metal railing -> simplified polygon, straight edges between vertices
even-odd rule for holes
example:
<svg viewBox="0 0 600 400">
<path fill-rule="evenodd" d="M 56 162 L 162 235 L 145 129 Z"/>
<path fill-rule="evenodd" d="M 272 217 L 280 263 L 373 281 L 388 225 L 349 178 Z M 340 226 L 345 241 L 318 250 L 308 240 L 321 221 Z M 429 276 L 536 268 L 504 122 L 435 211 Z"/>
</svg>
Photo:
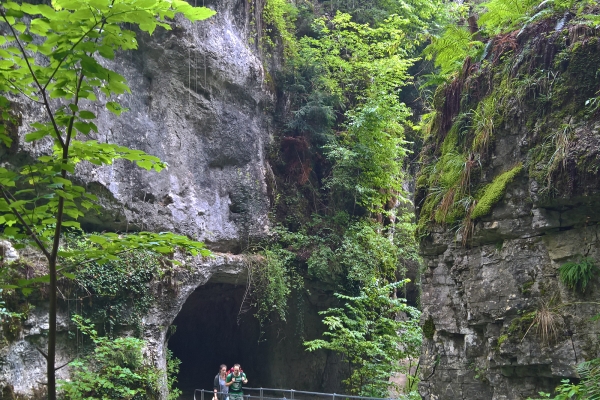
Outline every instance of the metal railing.
<svg viewBox="0 0 600 400">
<path fill-rule="evenodd" d="M 246 392 L 259 392 L 255 395 L 245 394 L 243 396 L 244 400 L 256 399 L 263 400 L 313 400 L 320 399 L 343 400 L 349 399 L 364 400 L 389 400 L 380 398 L 346 395 L 342 394 L 301 391 L 290 389 L 255 388 L 254 388 L 245 387 L 241 388 Z M 195 389 L 194 394 L 194 400 L 211 400 L 214 394 L 214 390 Z M 196 397 L 197 393 L 200 393 L 200 398 Z M 224 393 L 218 392 L 219 395 Z"/>
</svg>

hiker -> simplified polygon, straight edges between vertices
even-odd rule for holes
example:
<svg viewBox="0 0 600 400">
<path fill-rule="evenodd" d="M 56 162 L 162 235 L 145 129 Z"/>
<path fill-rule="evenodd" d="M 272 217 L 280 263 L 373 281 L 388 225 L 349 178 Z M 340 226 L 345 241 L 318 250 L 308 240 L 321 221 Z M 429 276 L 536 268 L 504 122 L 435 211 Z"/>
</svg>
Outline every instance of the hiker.
<svg viewBox="0 0 600 400">
<path fill-rule="evenodd" d="M 226 379 L 226 384 L 229 388 L 229 396 L 231 400 L 242 400 L 243 397 L 242 384 L 247 384 L 248 380 L 245 373 L 241 372 L 240 364 L 235 364 L 233 368 L 233 372 L 228 375 Z"/>
<path fill-rule="evenodd" d="M 214 380 L 213 389 L 214 393 L 213 400 L 229 400 L 228 396 L 229 388 L 226 384 L 227 374 L 227 368 L 225 364 L 220 365 L 219 373 L 215 376 Z"/>
</svg>

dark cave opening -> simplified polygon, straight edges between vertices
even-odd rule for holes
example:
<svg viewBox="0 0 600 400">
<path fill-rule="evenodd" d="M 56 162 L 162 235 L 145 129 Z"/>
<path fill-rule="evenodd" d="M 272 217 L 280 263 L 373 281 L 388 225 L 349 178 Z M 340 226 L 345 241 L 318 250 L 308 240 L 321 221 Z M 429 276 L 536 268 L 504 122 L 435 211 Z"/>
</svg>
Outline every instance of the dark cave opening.
<svg viewBox="0 0 600 400">
<path fill-rule="evenodd" d="M 197 288 L 188 298 L 173 323 L 175 331 L 169 339 L 168 347 L 181 362 L 177 387 L 183 390 L 186 396 L 192 393 L 194 389 L 203 389 L 212 390 L 213 380 L 218 371 L 220 364 L 226 364 L 228 369 L 238 362 L 247 374 L 249 381 L 248 386 L 257 387 L 268 385 L 267 372 L 261 364 L 261 349 L 259 349 L 259 327 L 257 321 L 250 312 L 242 314 L 239 313 L 246 289 L 244 285 L 238 285 L 218 283 L 209 283 Z"/>
<path fill-rule="evenodd" d="M 176 327 L 168 342 L 168 347 L 181 362 L 177 386 L 184 392 L 180 399 L 191 399 L 195 389 L 212 390 L 213 381 L 220 364 L 226 364 L 229 369 L 235 362 L 241 365 L 249 380 L 247 387 L 279 388 L 332 393 L 340 393 L 342 380 L 346 377 L 345 369 L 338 356 L 325 351 L 308 353 L 302 342 L 322 336 L 323 330 L 322 316 L 318 313 L 332 305 L 333 296 L 314 287 L 301 293 L 291 293 L 289 301 L 286 321 L 269 322 L 263 327 L 264 335 L 260 337 L 261 328 L 251 309 L 244 313 L 239 313 L 246 289 L 245 285 L 210 282 L 199 287 L 189 296 L 173 323 Z M 248 309 L 246 301 L 244 308 Z"/>
</svg>

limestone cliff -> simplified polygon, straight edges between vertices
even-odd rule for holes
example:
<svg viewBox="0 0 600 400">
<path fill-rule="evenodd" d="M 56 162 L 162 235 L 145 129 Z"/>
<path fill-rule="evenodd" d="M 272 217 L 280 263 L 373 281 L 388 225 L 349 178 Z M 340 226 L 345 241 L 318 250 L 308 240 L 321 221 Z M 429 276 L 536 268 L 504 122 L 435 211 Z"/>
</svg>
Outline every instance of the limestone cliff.
<svg viewBox="0 0 600 400">
<path fill-rule="evenodd" d="M 600 116 L 590 104 L 600 88 L 600 78 L 597 73 L 600 48 L 596 30 L 567 22 L 568 16 L 560 21 L 544 21 L 519 32 L 499 36 L 486 45 L 482 61 L 467 60 L 459 76 L 436 92 L 435 105 L 437 110 L 422 155 L 423 168 L 417 182 L 416 204 L 418 208 L 422 255 L 425 261 L 422 291 L 424 342 L 421 359 L 421 381 L 419 389 L 424 399 L 525 399 L 542 390 L 549 392 L 564 378 L 576 377 L 575 365 L 583 361 L 598 357 L 600 324 L 589 319 L 600 312 L 597 302 L 600 286 L 597 272 L 585 291 L 569 289 L 559 279 L 558 268 L 565 263 L 585 260 L 600 264 L 599 208 Z"/>
<path fill-rule="evenodd" d="M 176 18 L 170 31 L 158 29 L 152 37 L 138 32 L 139 50 L 118 54 L 110 66 L 127 78 L 132 93 L 119 96 L 118 101 L 130 110 L 118 117 L 107 111 L 102 104 L 87 104 L 97 115 L 99 132 L 94 139 L 120 144 L 145 151 L 168 163 L 169 168 L 161 173 L 147 172 L 128 162 L 119 162 L 107 167 L 81 166 L 77 173 L 90 190 L 101 197 L 103 213 L 91 215 L 81 222 L 89 230 L 171 230 L 204 241 L 215 251 L 238 252 L 249 240 L 264 235 L 267 223 L 266 171 L 265 152 L 270 136 L 271 107 L 274 99 L 266 83 L 263 63 L 258 54 L 256 22 L 262 10 L 242 0 L 222 0 L 205 3 L 218 12 L 214 17 L 193 24 L 182 18 Z M 18 107 L 22 110 L 20 133 L 25 133 L 39 116 L 41 111 L 24 103 Z M 22 134 L 18 145 L 20 151 L 35 153 L 45 150 L 24 143 Z"/>
<path fill-rule="evenodd" d="M 264 153 L 270 137 L 271 104 L 274 99 L 266 84 L 263 62 L 258 55 L 255 20 L 260 17 L 261 9 L 244 0 L 206 1 L 205 5 L 218 11 L 212 19 L 193 23 L 176 18 L 173 31 L 158 31 L 151 37 L 138 33 L 139 47 L 137 51 L 118 54 L 112 67 L 127 78 L 132 94 L 121 95 L 118 101 L 130 110 L 117 118 L 101 108 L 94 109 L 100 134 L 94 139 L 125 145 L 157 156 L 169 164 L 169 169 L 158 174 L 144 171 L 123 161 L 101 168 L 90 166 L 80 168 L 76 173 L 89 189 L 99 196 L 103 212 L 85 217 L 81 224 L 89 231 L 171 230 L 204 241 L 211 250 L 225 253 L 213 259 L 188 260 L 185 267 L 173 277 L 173 285 L 165 288 L 158 281 L 148 288 L 156 294 L 156 304 L 144 319 L 144 338 L 149 341 L 148 357 L 163 368 L 168 328 L 190 294 L 216 274 L 212 281 L 246 285 L 245 265 L 237 255 L 249 242 L 264 235 L 267 228 L 268 199 L 266 195 L 266 177 L 268 169 Z M 6 393 L 29 397 L 44 387 L 45 360 L 35 347 L 44 348 L 47 325 L 47 306 L 43 300 L 33 298 L 34 307 L 0 351 L 0 381 Z M 71 329 L 70 315 L 76 302 L 62 301 L 59 319 L 59 340 L 57 366 L 62 366 L 79 354 L 77 344 L 68 333 Z M 20 112 L 19 140 L 12 150 L 20 155 L 45 151 L 24 143 L 23 137 L 32 122 L 41 115 L 39 110 L 24 103 L 15 106 Z M 68 368 L 58 370 L 59 377 L 68 377 Z"/>
</svg>

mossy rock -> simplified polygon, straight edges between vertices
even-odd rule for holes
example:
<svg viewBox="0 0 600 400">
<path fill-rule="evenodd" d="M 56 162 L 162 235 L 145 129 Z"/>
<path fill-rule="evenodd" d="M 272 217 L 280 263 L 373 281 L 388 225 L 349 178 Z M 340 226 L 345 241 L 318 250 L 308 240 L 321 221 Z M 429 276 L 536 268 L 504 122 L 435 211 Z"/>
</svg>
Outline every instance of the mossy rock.
<svg viewBox="0 0 600 400">
<path fill-rule="evenodd" d="M 600 85 L 600 76 L 596 73 L 600 64 L 600 44 L 597 38 L 594 37 L 586 41 L 574 43 L 569 50 L 570 58 L 565 54 L 561 53 L 557 60 L 563 68 L 567 65 L 566 69 L 561 78 L 556 81 L 553 101 L 555 109 L 566 107 L 569 114 L 574 115 L 585 111 L 585 103 L 590 97 L 595 97 L 597 89 Z"/>
<path fill-rule="evenodd" d="M 536 311 L 532 311 L 527 313 L 526 313 L 521 316 L 516 318 L 512 320 L 507 332 L 507 335 L 510 340 L 515 338 L 522 339 L 527 332 L 536 316 Z"/>
<path fill-rule="evenodd" d="M 486 186 L 481 197 L 478 201 L 471 215 L 472 219 L 480 218 L 490 213 L 494 205 L 501 200 L 505 193 L 506 188 L 509 183 L 513 181 L 516 176 L 520 173 L 523 168 L 522 164 L 519 164 L 510 170 L 503 173 L 494 179 L 492 183 Z"/>
<path fill-rule="evenodd" d="M 422 329 L 424 337 L 430 340 L 432 340 L 434 336 L 436 330 L 434 322 L 432 316 L 430 315 L 423 325 Z"/>
</svg>

